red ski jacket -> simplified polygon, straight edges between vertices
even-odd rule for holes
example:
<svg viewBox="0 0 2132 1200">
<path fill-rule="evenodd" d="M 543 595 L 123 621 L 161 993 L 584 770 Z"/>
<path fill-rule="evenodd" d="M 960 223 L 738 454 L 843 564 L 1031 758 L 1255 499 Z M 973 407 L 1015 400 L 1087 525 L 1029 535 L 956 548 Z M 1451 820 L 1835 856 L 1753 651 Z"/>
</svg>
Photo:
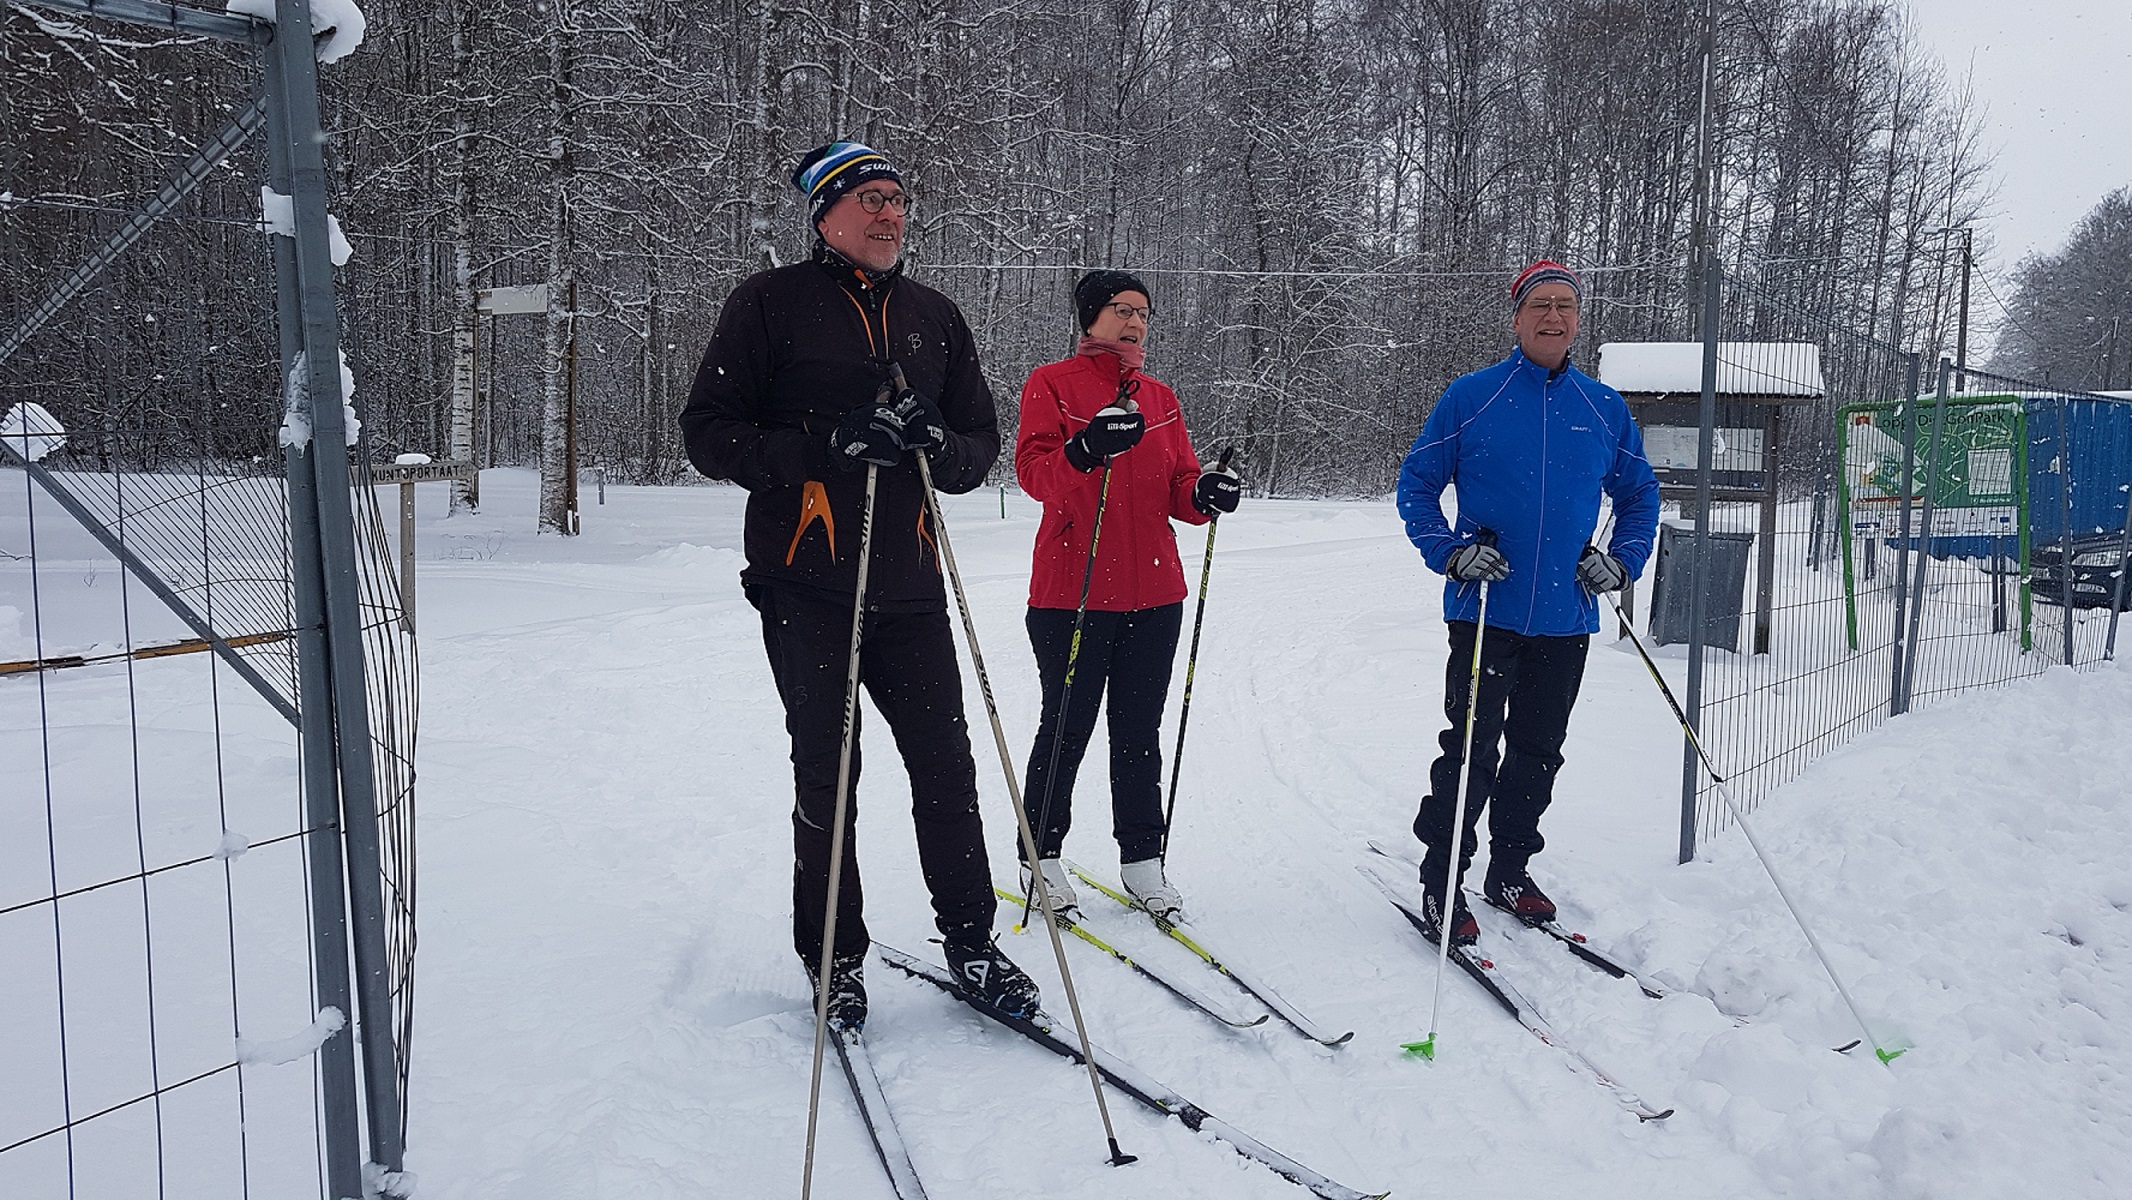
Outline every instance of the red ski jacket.
<svg viewBox="0 0 2132 1200">
<path fill-rule="evenodd" d="M 1088 604 L 1097 611 L 1136 611 L 1179 602 L 1188 594 L 1170 519 L 1200 526 L 1210 519 L 1192 506 L 1191 498 L 1202 469 L 1191 444 L 1177 398 L 1169 387 L 1145 374 L 1134 374 L 1134 399 L 1146 419 L 1146 433 L 1138 444 L 1113 460 Z M 1080 355 L 1037 368 L 1024 385 L 1014 461 L 1022 490 L 1044 504 L 1043 518 L 1035 540 L 1029 602 L 1031 608 L 1077 608 L 1104 471 L 1079 472 L 1066 458 L 1063 444 L 1119 396 L 1121 365 L 1116 355 Z"/>
</svg>

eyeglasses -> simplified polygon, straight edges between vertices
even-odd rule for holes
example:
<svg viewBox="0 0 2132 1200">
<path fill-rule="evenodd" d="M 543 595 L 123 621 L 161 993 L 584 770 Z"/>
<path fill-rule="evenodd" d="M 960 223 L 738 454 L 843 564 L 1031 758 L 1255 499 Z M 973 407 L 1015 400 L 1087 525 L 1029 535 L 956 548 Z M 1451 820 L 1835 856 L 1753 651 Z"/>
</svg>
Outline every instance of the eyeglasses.
<svg viewBox="0 0 2132 1200">
<path fill-rule="evenodd" d="M 1579 310 L 1580 304 L 1576 298 L 1550 299 L 1528 299 L 1522 306 L 1523 310 L 1538 315 L 1552 313 L 1565 315 L 1574 314 Z"/>
<path fill-rule="evenodd" d="M 911 200 L 907 192 L 888 193 L 876 190 L 868 190 L 854 193 L 855 198 L 863 209 L 869 213 L 878 213 L 887 207 L 900 214 L 907 211 Z"/>
<path fill-rule="evenodd" d="M 1138 307 L 1123 303 L 1112 303 L 1103 306 L 1122 320 L 1138 319 L 1144 323 L 1151 322 L 1153 311 L 1151 306 Z"/>
</svg>

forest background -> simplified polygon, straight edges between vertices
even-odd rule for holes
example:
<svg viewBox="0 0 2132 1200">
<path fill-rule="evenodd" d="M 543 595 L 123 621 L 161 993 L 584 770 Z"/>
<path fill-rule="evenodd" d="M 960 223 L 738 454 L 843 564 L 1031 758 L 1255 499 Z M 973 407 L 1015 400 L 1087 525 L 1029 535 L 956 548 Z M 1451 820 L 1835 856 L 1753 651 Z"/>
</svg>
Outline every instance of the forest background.
<svg viewBox="0 0 2132 1200">
<path fill-rule="evenodd" d="M 1975 98 L 1923 49 L 1906 6 L 1881 0 L 1771 0 L 1718 4 L 1709 109 L 1710 212 L 1697 199 L 1705 0 L 543 0 L 367 0 L 363 50 L 323 70 L 334 208 L 356 251 L 340 273 L 346 334 L 369 450 L 531 465 L 559 480 L 573 331 L 578 459 L 621 481 L 671 482 L 690 474 L 674 421 L 725 294 L 746 274 L 806 255 L 812 236 L 788 174 L 802 152 L 834 137 L 867 141 L 897 162 L 914 197 L 907 260 L 912 275 L 956 299 L 970 320 L 1007 429 L 1027 371 L 1072 350 L 1071 282 L 1083 268 L 1119 265 L 1149 278 L 1157 314 L 1150 369 L 1180 390 L 1199 446 L 1242 444 L 1255 492 L 1379 495 L 1441 387 L 1508 349 L 1508 276 L 1539 255 L 1579 265 L 1590 282 L 1579 357 L 1606 341 L 1688 338 L 1697 246 L 1817 320 L 1930 356 L 1953 352 L 1962 238 L 1946 234 L 1990 210 L 1994 173 Z M 0 367 L 0 405 L 36 398 L 120 458 L 270 456 L 281 403 L 257 154 L 241 153 L 32 347 Z M 15 5 L 0 11 L 0 311 L 21 316 L 256 92 L 255 61 L 241 53 L 135 31 L 121 37 Z M 475 318 L 478 288 L 549 283 L 547 316 Z M 2029 288 L 2010 307 L 2039 327 L 2065 305 Z M 2060 365 L 2059 386 L 2102 384 L 2100 356 Z M 2016 371 L 2061 354 L 2029 339 L 2001 360 Z M 2089 220 L 2132 232 L 2122 192 Z M 2057 259 L 2025 264 L 2023 278 L 2049 284 Z"/>
</svg>

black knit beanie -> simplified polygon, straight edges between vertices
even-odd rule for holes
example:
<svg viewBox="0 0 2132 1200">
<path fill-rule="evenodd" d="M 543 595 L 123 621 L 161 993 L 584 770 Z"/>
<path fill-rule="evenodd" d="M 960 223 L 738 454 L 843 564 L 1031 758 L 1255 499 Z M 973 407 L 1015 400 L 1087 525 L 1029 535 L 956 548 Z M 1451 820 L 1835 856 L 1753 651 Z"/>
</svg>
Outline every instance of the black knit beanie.
<svg viewBox="0 0 2132 1200">
<path fill-rule="evenodd" d="M 1084 335 L 1097 318 L 1102 308 L 1123 292 L 1134 291 L 1149 297 L 1152 305 L 1152 294 L 1144 283 L 1131 273 L 1107 269 L 1091 271 L 1081 277 L 1074 289 L 1075 306 L 1081 329 Z"/>
</svg>

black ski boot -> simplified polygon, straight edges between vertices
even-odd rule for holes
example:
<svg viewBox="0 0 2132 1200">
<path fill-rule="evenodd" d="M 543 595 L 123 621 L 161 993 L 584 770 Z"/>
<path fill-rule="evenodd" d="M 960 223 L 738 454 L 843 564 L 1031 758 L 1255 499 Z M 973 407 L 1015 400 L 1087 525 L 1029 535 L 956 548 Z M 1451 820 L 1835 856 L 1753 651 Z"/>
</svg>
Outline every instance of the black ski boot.
<svg viewBox="0 0 2132 1200">
<path fill-rule="evenodd" d="M 1522 867 L 1514 870 L 1498 870 L 1491 866 L 1484 887 L 1484 896 L 1489 903 L 1510 913 L 1526 924 L 1534 926 L 1544 925 L 1556 919 L 1557 907 L 1537 886 Z"/>
<path fill-rule="evenodd" d="M 827 1019 L 829 1028 L 837 1032 L 862 1030 L 868 1015 L 868 1001 L 863 980 L 865 952 L 853 955 L 836 957 L 832 960 L 828 993 Z M 816 1003 L 820 1003 L 821 989 L 817 976 L 818 961 L 807 963 L 808 976 L 815 989 Z"/>
<path fill-rule="evenodd" d="M 1453 946 L 1469 947 L 1478 943 L 1479 928 L 1461 893 L 1456 899 L 1451 924 Z M 1442 926 L 1441 909 L 1442 891 L 1438 888 L 1425 890 L 1422 899 L 1422 912 L 1426 928 L 1423 933 L 1433 942 L 1439 940 Z"/>
<path fill-rule="evenodd" d="M 1027 1020 L 1036 1017 L 1042 1008 L 1036 984 L 1000 951 L 990 937 L 979 940 L 950 939 L 943 943 L 944 956 L 953 975 L 978 1001 L 1011 1017 Z"/>
<path fill-rule="evenodd" d="M 1422 898 L 1421 910 L 1427 928 L 1424 932 L 1432 941 L 1437 940 L 1443 927 L 1442 908 L 1449 862 L 1437 860 L 1432 853 L 1424 858 L 1419 874 Z M 1472 946 L 1478 942 L 1479 928 L 1467 905 L 1462 887 L 1456 891 L 1451 922 L 1451 939 L 1454 946 Z"/>
</svg>

